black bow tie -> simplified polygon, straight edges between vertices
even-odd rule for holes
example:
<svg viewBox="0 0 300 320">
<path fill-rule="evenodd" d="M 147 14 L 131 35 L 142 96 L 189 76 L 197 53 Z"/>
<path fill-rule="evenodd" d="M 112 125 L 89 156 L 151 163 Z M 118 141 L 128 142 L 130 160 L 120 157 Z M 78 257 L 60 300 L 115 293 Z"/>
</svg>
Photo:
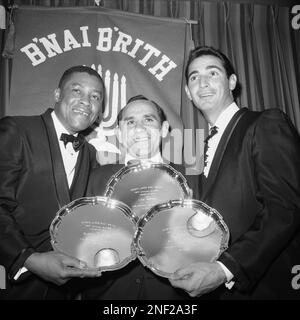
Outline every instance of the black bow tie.
<svg viewBox="0 0 300 320">
<path fill-rule="evenodd" d="M 65 148 L 67 144 L 67 143 L 71 142 L 75 151 L 78 151 L 83 145 L 84 141 L 84 137 L 80 135 L 79 135 L 76 137 L 72 135 L 68 134 L 62 133 L 60 139 L 60 140 L 64 142 Z"/>
</svg>

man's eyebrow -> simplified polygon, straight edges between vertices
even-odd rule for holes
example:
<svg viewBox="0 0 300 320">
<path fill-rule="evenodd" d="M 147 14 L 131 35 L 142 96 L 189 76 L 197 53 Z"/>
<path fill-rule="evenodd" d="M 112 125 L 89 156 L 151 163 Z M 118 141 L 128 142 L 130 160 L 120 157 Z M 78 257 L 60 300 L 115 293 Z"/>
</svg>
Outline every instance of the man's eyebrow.
<svg viewBox="0 0 300 320">
<path fill-rule="evenodd" d="M 126 116 L 128 117 L 124 117 L 121 121 L 126 121 L 134 119 L 134 117 L 132 116 Z"/>
<path fill-rule="evenodd" d="M 216 65 L 209 65 L 205 68 L 208 69 L 217 69 L 222 72 L 224 72 L 224 70 L 220 67 Z"/>
<path fill-rule="evenodd" d="M 82 85 L 81 84 L 77 82 L 73 82 L 72 84 L 71 82 L 71 86 L 81 86 L 82 88 Z"/>
<path fill-rule="evenodd" d="M 191 72 L 188 76 L 189 79 L 191 75 L 196 74 L 199 72 L 195 70 Z"/>
<path fill-rule="evenodd" d="M 102 91 L 95 89 L 91 91 L 98 93 L 100 94 L 98 95 L 102 95 Z"/>
<path fill-rule="evenodd" d="M 157 115 L 154 113 L 149 113 L 151 114 L 146 114 L 143 116 L 144 118 L 147 117 L 152 117 L 156 119 L 158 119 Z"/>
<path fill-rule="evenodd" d="M 216 65 L 209 65 L 204 68 L 207 70 L 213 69 L 217 69 L 221 72 L 224 72 L 224 70 L 220 67 Z M 196 74 L 199 72 L 196 70 L 192 71 L 188 76 L 189 79 L 191 75 Z"/>
<path fill-rule="evenodd" d="M 72 88 L 73 87 L 78 86 L 83 87 L 83 85 L 82 84 L 77 82 L 75 82 L 71 83 Z M 101 96 L 102 92 L 102 91 L 97 89 L 94 89 L 91 91 L 99 93 Z"/>
</svg>

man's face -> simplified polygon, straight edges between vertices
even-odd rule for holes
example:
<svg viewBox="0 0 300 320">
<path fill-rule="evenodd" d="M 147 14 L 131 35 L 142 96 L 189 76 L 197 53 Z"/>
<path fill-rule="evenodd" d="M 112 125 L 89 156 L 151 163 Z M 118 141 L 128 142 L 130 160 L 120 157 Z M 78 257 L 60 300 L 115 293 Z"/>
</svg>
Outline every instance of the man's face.
<svg viewBox="0 0 300 320">
<path fill-rule="evenodd" d="M 97 116 L 101 114 L 104 91 L 102 84 L 97 77 L 84 72 L 78 72 L 71 74 L 61 89 L 55 89 L 55 111 L 58 118 L 69 132 L 73 134 L 89 127 L 97 118 Z"/>
<path fill-rule="evenodd" d="M 196 107 L 205 113 L 209 113 L 213 112 L 218 114 L 230 104 L 233 102 L 233 99 L 231 91 L 236 87 L 236 77 L 234 74 L 227 78 L 226 72 L 219 58 L 211 55 L 204 55 L 193 60 L 189 67 L 189 75 L 186 90 L 188 96 L 194 103 Z"/>
<path fill-rule="evenodd" d="M 164 121 L 161 125 L 161 121 L 155 106 L 150 101 L 142 100 L 137 100 L 128 104 L 125 108 L 126 108 L 123 113 L 122 119 L 119 124 L 119 139 L 126 149 L 126 152 L 137 158 L 145 159 L 150 158 L 157 154 L 159 150 L 162 137 L 167 136 L 169 125 L 167 121 Z"/>
</svg>

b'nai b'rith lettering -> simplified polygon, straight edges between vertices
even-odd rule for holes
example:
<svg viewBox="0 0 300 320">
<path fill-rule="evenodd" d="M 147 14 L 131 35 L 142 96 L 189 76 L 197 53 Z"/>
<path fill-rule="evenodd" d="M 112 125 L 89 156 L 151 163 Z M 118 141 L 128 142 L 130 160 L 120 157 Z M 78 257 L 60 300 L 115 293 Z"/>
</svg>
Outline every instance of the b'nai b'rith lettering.
<svg viewBox="0 0 300 320">
<path fill-rule="evenodd" d="M 138 63 L 145 67 L 157 80 L 162 81 L 165 76 L 173 69 L 177 67 L 176 63 L 152 45 L 139 39 L 134 39 L 129 35 L 122 32 L 116 27 L 113 28 L 108 27 L 104 28 L 98 28 L 98 39 L 97 41 L 96 50 L 103 52 L 119 52 L 127 55 L 134 59 L 138 59 L 137 55 L 143 58 L 139 58 Z M 86 47 L 92 47 L 88 35 L 88 26 L 83 26 L 79 28 L 81 32 L 81 37 L 76 39 L 69 29 L 64 29 L 64 39 L 63 43 L 58 43 L 55 32 L 44 37 L 39 38 L 33 38 L 31 43 L 28 44 L 20 49 L 30 60 L 34 67 L 44 62 L 49 58 L 51 58 L 77 48 Z"/>
</svg>

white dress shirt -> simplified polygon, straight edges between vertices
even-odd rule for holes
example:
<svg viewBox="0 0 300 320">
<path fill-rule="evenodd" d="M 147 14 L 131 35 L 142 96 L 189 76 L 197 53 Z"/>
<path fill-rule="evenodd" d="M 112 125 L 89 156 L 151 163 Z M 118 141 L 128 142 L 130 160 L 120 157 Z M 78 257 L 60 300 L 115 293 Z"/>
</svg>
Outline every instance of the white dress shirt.
<svg viewBox="0 0 300 320">
<path fill-rule="evenodd" d="M 66 130 L 57 117 L 54 111 L 51 114 L 53 121 L 58 140 L 63 161 L 64 166 L 69 188 L 70 188 L 71 185 L 74 177 L 75 168 L 78 156 L 79 151 L 74 151 L 72 143 L 67 143 L 65 147 L 63 140 L 62 142 L 60 139 L 62 133 L 64 133 L 69 134 L 70 133 Z M 75 137 L 79 134 L 74 134 Z"/>
<path fill-rule="evenodd" d="M 234 102 L 228 106 L 219 116 L 215 123 L 216 124 L 210 125 L 209 123 L 209 130 L 214 126 L 218 127 L 218 132 L 208 140 L 207 159 L 207 163 L 203 171 L 204 175 L 207 177 L 217 148 L 221 138 L 228 124 L 234 115 L 239 109 L 237 105 Z"/>
<path fill-rule="evenodd" d="M 145 161 L 149 161 L 157 163 L 163 163 L 163 161 L 162 157 L 160 153 L 158 153 L 152 157 L 150 158 L 144 159 L 140 159 L 132 156 L 131 154 L 127 153 L 126 152 L 125 159 L 125 165 L 127 165 L 129 161 L 133 160 L 137 160 L 143 162 L 143 160 Z"/>
</svg>

